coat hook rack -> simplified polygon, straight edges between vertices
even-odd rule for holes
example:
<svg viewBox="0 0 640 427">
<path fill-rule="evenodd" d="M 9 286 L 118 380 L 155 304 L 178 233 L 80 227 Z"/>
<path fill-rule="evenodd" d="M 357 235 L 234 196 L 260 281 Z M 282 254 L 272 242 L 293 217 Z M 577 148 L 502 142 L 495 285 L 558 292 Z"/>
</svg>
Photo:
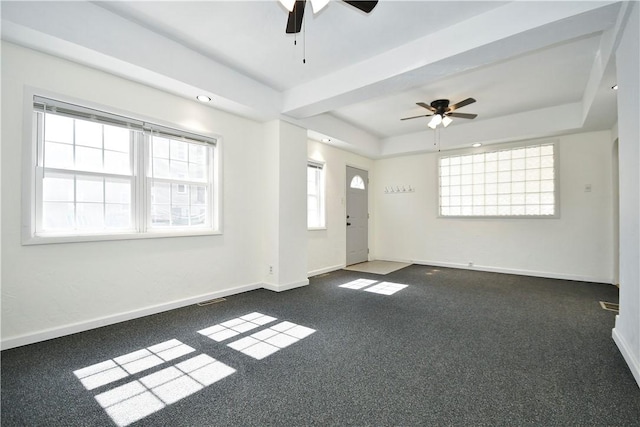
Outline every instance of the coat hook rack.
<svg viewBox="0 0 640 427">
<path fill-rule="evenodd" d="M 410 193 L 415 192 L 415 188 L 410 185 L 395 185 L 391 186 L 385 186 L 384 189 L 384 193 L 387 194 L 391 194 Z"/>
</svg>

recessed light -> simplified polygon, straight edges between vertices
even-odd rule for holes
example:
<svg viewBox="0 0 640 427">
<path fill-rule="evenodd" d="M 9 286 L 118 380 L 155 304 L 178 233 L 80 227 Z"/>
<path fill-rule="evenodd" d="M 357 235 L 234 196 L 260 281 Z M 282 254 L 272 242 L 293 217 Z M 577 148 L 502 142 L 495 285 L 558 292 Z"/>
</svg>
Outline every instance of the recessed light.
<svg viewBox="0 0 640 427">
<path fill-rule="evenodd" d="M 611 87 L 611 89 L 616 90 L 618 90 L 618 86 L 616 83 L 615 85 Z"/>
<path fill-rule="evenodd" d="M 212 99 L 208 96 L 204 95 L 199 95 L 195 98 L 200 101 L 203 102 L 210 102 L 211 100 Z"/>
<path fill-rule="evenodd" d="M 332 142 L 331 141 L 331 139 L 329 138 L 323 138 L 322 137 L 321 142 L 326 143 Z"/>
<path fill-rule="evenodd" d="M 473 146 L 471 147 L 477 148 L 482 146 L 482 144 L 480 143 L 475 143 L 471 145 Z"/>
</svg>

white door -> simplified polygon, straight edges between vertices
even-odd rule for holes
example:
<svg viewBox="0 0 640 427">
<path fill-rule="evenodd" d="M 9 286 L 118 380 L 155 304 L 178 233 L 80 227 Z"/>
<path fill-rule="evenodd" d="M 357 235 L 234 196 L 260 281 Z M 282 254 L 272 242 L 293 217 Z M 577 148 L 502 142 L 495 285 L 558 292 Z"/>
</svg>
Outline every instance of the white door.
<svg viewBox="0 0 640 427">
<path fill-rule="evenodd" d="M 368 261 L 368 172 L 366 171 L 347 166 L 346 177 L 346 264 L 349 265 Z"/>
</svg>

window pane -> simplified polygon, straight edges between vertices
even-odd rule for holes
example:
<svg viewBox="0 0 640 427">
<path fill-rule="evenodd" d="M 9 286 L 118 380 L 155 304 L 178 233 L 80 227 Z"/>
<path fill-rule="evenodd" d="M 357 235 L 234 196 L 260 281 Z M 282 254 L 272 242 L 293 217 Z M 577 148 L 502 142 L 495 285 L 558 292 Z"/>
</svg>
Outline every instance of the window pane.
<svg viewBox="0 0 640 427">
<path fill-rule="evenodd" d="M 74 166 L 74 162 L 73 145 L 46 142 L 44 152 L 44 167 L 66 169 L 72 169 Z"/>
<path fill-rule="evenodd" d="M 180 206 L 172 205 L 171 208 L 171 222 L 173 226 L 188 226 L 189 224 L 190 210 L 188 205 L 184 205 Z"/>
<path fill-rule="evenodd" d="M 94 178 L 76 177 L 76 200 L 82 202 L 96 202 L 101 203 L 104 201 L 103 184 L 103 178 Z"/>
<path fill-rule="evenodd" d="M 206 165 L 207 161 L 206 151 L 206 147 L 198 144 L 189 144 L 189 162 L 198 164 L 202 165 Z"/>
<path fill-rule="evenodd" d="M 154 158 L 153 161 L 151 173 L 151 176 L 158 178 L 170 178 L 170 173 L 169 160 L 163 159 L 158 159 Z"/>
<path fill-rule="evenodd" d="M 73 143 L 73 119 L 70 118 L 47 113 L 45 116 L 45 141 L 60 142 L 71 144 Z"/>
<path fill-rule="evenodd" d="M 176 179 L 188 179 L 188 163 L 181 161 L 176 161 L 172 159 L 170 163 L 171 178 Z"/>
<path fill-rule="evenodd" d="M 191 210 L 191 226 L 205 225 L 207 217 L 206 212 L 206 208 L 204 207 L 193 207 L 192 205 Z"/>
<path fill-rule="evenodd" d="M 183 184 L 172 184 L 172 202 L 171 200 L 172 205 L 188 205 L 190 201 L 189 192 L 190 186 Z"/>
<path fill-rule="evenodd" d="M 189 171 L 188 174 L 190 180 L 205 181 L 206 179 L 206 165 L 197 163 L 189 163 L 188 166 Z"/>
<path fill-rule="evenodd" d="M 128 181 L 113 180 L 107 179 L 105 183 L 105 201 L 108 203 L 127 204 L 131 204 L 131 183 Z"/>
<path fill-rule="evenodd" d="M 105 172 L 115 174 L 131 174 L 130 155 L 126 153 L 114 151 L 104 151 L 104 168 Z"/>
<path fill-rule="evenodd" d="M 170 156 L 171 160 L 188 161 L 189 144 L 181 141 L 170 140 Z"/>
<path fill-rule="evenodd" d="M 132 228 L 131 219 L 131 204 L 106 204 L 105 209 L 105 223 L 106 227 L 114 229 L 128 229 Z"/>
<path fill-rule="evenodd" d="M 75 168 L 79 170 L 95 172 L 100 172 L 103 170 L 102 155 L 103 151 L 101 149 L 89 148 L 80 146 L 76 146 L 76 155 Z"/>
<path fill-rule="evenodd" d="M 102 148 L 102 125 L 92 122 L 81 120 L 75 120 L 75 141 L 76 145 L 79 145 L 97 148 Z"/>
<path fill-rule="evenodd" d="M 151 210 L 151 222 L 153 226 L 170 226 L 171 210 L 170 205 L 152 205 Z"/>
<path fill-rule="evenodd" d="M 154 204 L 167 204 L 167 205 L 171 203 L 171 189 L 170 184 L 164 183 L 153 183 L 152 187 L 151 198 L 151 202 Z"/>
<path fill-rule="evenodd" d="M 169 159 L 169 139 L 154 136 L 152 139 L 152 145 L 153 157 L 158 158 L 162 158 Z"/>
<path fill-rule="evenodd" d="M 99 230 L 104 228 L 104 205 L 96 203 L 76 203 L 76 220 L 78 229 L 95 230 Z"/>
<path fill-rule="evenodd" d="M 66 230 L 75 228 L 75 224 L 74 203 L 66 203 L 44 202 L 43 205 L 43 229 L 55 231 L 58 230 Z"/>
<path fill-rule="evenodd" d="M 104 126 L 104 149 L 109 150 L 122 152 L 128 154 L 130 151 L 130 147 L 131 131 L 123 128 L 111 126 Z"/>
<path fill-rule="evenodd" d="M 191 206 L 198 205 L 206 205 L 207 202 L 206 195 L 207 194 L 206 187 L 202 186 L 191 186 Z"/>
<path fill-rule="evenodd" d="M 43 201 L 64 201 L 73 202 L 74 198 L 74 181 L 72 176 L 55 175 L 51 174 L 52 175 L 45 175 L 43 182 Z"/>
</svg>

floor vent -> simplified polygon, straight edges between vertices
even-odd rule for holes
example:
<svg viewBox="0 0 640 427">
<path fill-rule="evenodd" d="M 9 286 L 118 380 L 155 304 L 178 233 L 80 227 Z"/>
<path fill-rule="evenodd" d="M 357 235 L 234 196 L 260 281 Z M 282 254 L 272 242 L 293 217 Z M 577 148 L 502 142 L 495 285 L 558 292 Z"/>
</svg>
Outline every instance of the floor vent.
<svg viewBox="0 0 640 427">
<path fill-rule="evenodd" d="M 619 312 L 619 304 L 607 302 L 600 301 L 600 304 L 601 306 L 604 310 L 613 311 L 617 313 Z"/>
<path fill-rule="evenodd" d="M 215 298 L 217 299 L 213 299 L 197 303 L 198 306 L 204 306 L 213 304 L 225 301 L 227 300 L 224 298 Z"/>
</svg>

